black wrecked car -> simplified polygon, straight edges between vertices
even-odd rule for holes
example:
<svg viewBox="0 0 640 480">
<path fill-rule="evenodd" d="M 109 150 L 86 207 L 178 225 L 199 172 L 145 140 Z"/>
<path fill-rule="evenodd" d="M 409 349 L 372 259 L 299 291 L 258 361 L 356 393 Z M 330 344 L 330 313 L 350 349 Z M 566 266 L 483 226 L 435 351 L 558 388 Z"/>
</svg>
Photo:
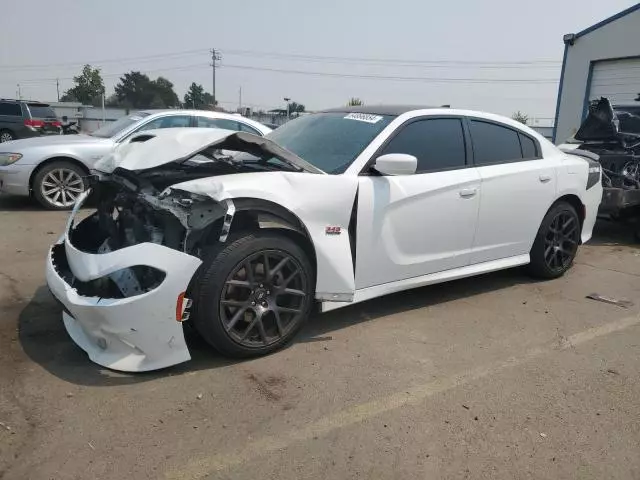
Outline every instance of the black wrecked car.
<svg viewBox="0 0 640 480">
<path fill-rule="evenodd" d="M 602 167 L 603 197 L 599 212 L 616 220 L 628 222 L 635 230 L 636 237 L 640 242 L 640 103 L 636 105 L 612 105 L 608 99 L 604 97 L 589 104 L 588 115 L 572 139 L 559 147 L 563 150 L 574 155 L 580 155 L 599 162 Z"/>
</svg>

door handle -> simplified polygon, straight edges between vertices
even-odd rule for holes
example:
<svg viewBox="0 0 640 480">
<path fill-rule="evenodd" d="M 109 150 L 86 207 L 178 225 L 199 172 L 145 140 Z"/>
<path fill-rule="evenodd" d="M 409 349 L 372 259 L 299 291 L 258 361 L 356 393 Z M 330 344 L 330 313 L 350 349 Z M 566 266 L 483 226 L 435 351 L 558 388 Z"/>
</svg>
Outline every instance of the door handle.
<svg viewBox="0 0 640 480">
<path fill-rule="evenodd" d="M 552 176 L 543 174 L 539 176 L 539 178 L 540 182 L 545 183 L 547 183 L 552 180 Z"/>
<path fill-rule="evenodd" d="M 461 198 L 470 198 L 475 196 L 477 192 L 477 189 L 473 188 L 474 189 L 464 189 L 459 192 Z"/>
</svg>

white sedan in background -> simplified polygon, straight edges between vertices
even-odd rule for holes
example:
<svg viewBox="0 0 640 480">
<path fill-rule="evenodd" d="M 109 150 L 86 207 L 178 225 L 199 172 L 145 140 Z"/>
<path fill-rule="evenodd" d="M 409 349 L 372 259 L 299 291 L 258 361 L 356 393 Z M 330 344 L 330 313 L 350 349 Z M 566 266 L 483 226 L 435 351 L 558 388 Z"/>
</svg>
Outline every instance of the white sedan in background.
<svg viewBox="0 0 640 480">
<path fill-rule="evenodd" d="M 75 224 L 75 215 L 87 194 L 80 198 L 61 239 L 51 249 L 47 263 L 47 282 L 64 309 L 64 323 L 70 335 L 96 363 L 118 370 L 135 371 L 154 370 L 190 359 L 181 322 L 191 321 L 207 342 L 224 355 L 239 357 L 263 355 L 282 347 L 296 335 L 317 302 L 323 312 L 406 289 L 528 264 L 531 274 L 543 278 L 561 277 L 571 266 L 580 243 L 590 239 L 602 193 L 600 165 L 563 152 L 533 130 L 508 118 L 480 112 L 439 108 L 357 107 L 318 112 L 289 122 L 263 138 L 250 133 L 195 129 L 144 132 L 96 165 L 98 179 L 93 186 L 99 207 L 91 216 Z"/>
<path fill-rule="evenodd" d="M 116 146 L 128 142 L 132 135 L 151 129 L 177 128 L 186 127 L 215 128 L 247 132 L 259 135 L 266 135 L 271 129 L 259 123 L 238 115 L 198 110 L 177 110 L 152 110 L 135 112 L 88 134 L 38 137 L 2 143 L 0 150 L 0 192 L 16 195 L 33 196 L 44 208 L 60 210 L 70 209 L 80 194 L 85 190 L 89 171 L 98 160 L 112 151 Z"/>
</svg>

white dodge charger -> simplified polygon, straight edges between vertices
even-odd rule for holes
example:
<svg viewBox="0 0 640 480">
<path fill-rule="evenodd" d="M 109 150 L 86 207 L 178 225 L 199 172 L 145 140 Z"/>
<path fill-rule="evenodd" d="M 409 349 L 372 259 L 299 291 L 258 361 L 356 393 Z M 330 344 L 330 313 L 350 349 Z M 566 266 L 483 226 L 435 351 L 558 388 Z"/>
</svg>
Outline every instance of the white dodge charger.
<svg viewBox="0 0 640 480">
<path fill-rule="evenodd" d="M 75 218 L 88 193 L 81 195 L 62 236 L 51 248 L 47 264 L 47 281 L 54 296 L 63 304 L 63 321 L 71 337 L 97 363 L 116 370 L 145 372 L 190 360 L 182 323 L 191 322 L 208 343 L 225 355 L 240 357 L 262 355 L 280 348 L 293 338 L 318 303 L 322 312 L 402 290 L 527 264 L 532 274 L 544 278 L 558 277 L 570 268 L 580 243 L 590 239 L 602 193 L 600 166 L 596 162 L 562 152 L 532 129 L 502 116 L 455 109 L 381 106 L 344 108 L 309 115 L 287 123 L 264 138 L 244 132 L 197 129 L 145 131 L 96 164 L 91 189 L 98 207 L 91 215 L 76 223 Z"/>
</svg>

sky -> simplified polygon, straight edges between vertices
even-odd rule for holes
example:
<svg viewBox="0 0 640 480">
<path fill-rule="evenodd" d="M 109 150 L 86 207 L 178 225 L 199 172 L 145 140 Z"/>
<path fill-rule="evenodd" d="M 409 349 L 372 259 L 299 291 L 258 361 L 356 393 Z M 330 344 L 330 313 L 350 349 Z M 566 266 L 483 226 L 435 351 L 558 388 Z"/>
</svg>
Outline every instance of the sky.
<svg viewBox="0 0 640 480">
<path fill-rule="evenodd" d="M 628 0 L 539 0 L 532 2 L 509 0 L 462 1 L 396 0 L 251 0 L 233 1 L 203 0 L 106 0 L 6 1 L 0 21 L 0 98 L 16 98 L 19 83 L 22 98 L 56 101 L 56 77 L 60 84 L 60 93 L 73 86 L 73 78 L 85 63 L 101 68 L 108 96 L 122 73 L 138 69 L 153 78 L 163 76 L 172 81 L 181 99 L 192 81 L 202 84 L 208 92 L 212 90 L 211 47 L 220 52 L 216 76 L 216 96 L 223 108 L 237 108 L 242 88 L 242 105 L 259 109 L 282 108 L 286 97 L 303 104 L 310 110 L 344 105 L 353 96 L 368 104 L 393 103 L 424 105 L 449 105 L 510 115 L 519 109 L 540 125 L 547 124 L 553 119 L 563 51 L 562 35 L 579 31 L 636 3 Z"/>
</svg>

